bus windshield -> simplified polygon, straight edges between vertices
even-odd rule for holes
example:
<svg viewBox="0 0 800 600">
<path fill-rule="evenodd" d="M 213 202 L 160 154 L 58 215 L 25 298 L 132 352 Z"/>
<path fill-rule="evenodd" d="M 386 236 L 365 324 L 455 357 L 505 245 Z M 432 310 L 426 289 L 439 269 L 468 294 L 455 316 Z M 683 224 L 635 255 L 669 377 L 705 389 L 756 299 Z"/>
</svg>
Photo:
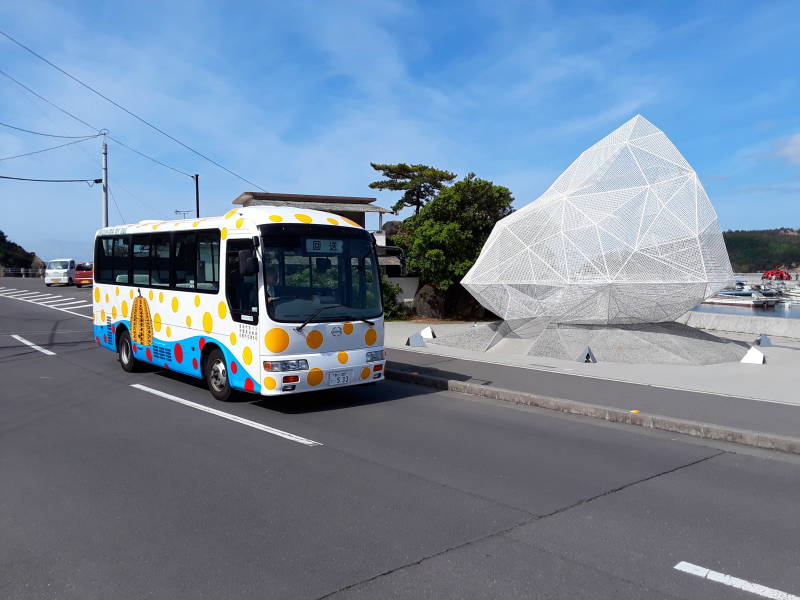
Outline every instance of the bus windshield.
<svg viewBox="0 0 800 600">
<path fill-rule="evenodd" d="M 359 320 L 380 317 L 382 311 L 377 260 L 371 238 L 366 231 L 334 226 L 286 224 L 262 226 L 264 280 L 269 318 L 279 322 L 303 322 L 313 316 L 313 322 Z"/>
</svg>

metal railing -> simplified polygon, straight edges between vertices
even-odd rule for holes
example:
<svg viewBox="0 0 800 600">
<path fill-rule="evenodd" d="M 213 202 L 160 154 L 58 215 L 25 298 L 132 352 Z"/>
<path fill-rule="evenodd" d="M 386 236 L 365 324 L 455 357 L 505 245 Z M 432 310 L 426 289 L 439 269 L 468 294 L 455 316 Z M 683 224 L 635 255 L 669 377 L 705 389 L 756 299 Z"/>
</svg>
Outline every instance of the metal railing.
<svg viewBox="0 0 800 600">
<path fill-rule="evenodd" d="M 36 278 L 40 278 L 44 276 L 44 268 L 13 268 L 0 266 L 0 277 Z"/>
</svg>

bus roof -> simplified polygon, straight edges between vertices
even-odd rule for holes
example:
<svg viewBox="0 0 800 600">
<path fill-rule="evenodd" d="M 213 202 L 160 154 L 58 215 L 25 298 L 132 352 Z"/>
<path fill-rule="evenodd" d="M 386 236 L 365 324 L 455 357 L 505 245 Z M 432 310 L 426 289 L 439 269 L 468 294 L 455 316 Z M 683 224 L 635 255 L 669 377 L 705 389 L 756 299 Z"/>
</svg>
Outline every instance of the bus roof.
<svg viewBox="0 0 800 600">
<path fill-rule="evenodd" d="M 119 235 L 131 233 L 142 233 L 154 231 L 177 231 L 198 228 L 217 228 L 232 232 L 243 229 L 248 230 L 263 224 L 282 223 L 297 223 L 330 225 L 354 228 L 362 227 L 350 219 L 325 211 L 289 206 L 251 206 L 233 208 L 222 216 L 162 221 L 146 220 L 138 223 L 111 226 L 97 230 L 96 235 Z"/>
</svg>

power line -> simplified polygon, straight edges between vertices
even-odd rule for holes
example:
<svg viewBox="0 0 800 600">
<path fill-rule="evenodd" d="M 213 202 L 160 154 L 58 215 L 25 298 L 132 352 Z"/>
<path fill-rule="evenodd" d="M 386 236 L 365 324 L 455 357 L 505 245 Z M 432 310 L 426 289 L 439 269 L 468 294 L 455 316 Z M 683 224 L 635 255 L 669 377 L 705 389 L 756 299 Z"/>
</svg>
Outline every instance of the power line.
<svg viewBox="0 0 800 600">
<path fill-rule="evenodd" d="M 43 133 L 30 130 L 14 126 L 6 123 L 0 122 L 0 126 L 2 126 L 19 131 L 40 136 L 55 138 L 70 139 L 85 139 L 91 136 L 68 136 L 52 134 Z"/>
<path fill-rule="evenodd" d="M 13 156 L 5 157 L 0 158 L 0 161 L 2 161 L 14 159 L 33 155 L 61 148 L 86 141 L 92 139 L 99 137 L 96 135 L 94 136 L 88 136 L 74 141 L 51 147 L 42 149 L 35 151 L 17 155 Z"/>
<path fill-rule="evenodd" d="M 37 182 L 60 183 L 75 183 L 79 182 L 83 183 L 87 183 L 91 185 L 95 184 L 102 183 L 102 179 L 39 179 L 15 177 L 0 175 L 0 179 L 16 180 L 21 181 Z"/>
<path fill-rule="evenodd" d="M 166 132 L 118 103 L 64 70 L 44 57 L 15 39 L 0 29 L 0 34 L 74 81 L 146 125 L 156 131 L 230 174 L 247 183 L 254 186 L 260 190 L 266 192 L 266 190 L 195 149 Z"/>
<path fill-rule="evenodd" d="M 0 74 L 4 76 L 36 97 L 78 122 L 100 134 L 103 131 L 46 98 L 1 69 Z M 191 175 L 174 167 L 172 167 L 142 152 L 131 147 L 120 140 L 107 134 L 109 139 L 133 152 L 169 169 L 191 178 Z"/>
<path fill-rule="evenodd" d="M 121 211 L 117 202 L 114 194 L 112 188 L 108 185 L 108 189 L 111 195 L 114 204 L 122 222 L 125 224 L 126 220 L 121 212 Z"/>
</svg>

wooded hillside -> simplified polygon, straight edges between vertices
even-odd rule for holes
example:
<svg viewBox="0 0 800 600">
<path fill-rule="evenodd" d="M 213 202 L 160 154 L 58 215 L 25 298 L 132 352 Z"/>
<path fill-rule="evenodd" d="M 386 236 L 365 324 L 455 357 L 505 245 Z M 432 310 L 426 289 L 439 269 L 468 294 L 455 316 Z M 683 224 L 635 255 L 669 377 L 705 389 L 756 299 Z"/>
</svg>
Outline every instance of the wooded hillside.
<svg viewBox="0 0 800 600">
<path fill-rule="evenodd" d="M 34 253 L 29 252 L 17 244 L 9 240 L 4 233 L 0 230 L 0 266 L 11 268 L 28 268 L 32 266 L 32 262 L 36 258 Z"/>
<path fill-rule="evenodd" d="M 780 266 L 786 268 L 795 268 L 800 266 L 800 231 L 786 228 L 767 230 L 745 230 L 727 231 L 723 234 L 734 272 L 760 272 Z"/>
</svg>

